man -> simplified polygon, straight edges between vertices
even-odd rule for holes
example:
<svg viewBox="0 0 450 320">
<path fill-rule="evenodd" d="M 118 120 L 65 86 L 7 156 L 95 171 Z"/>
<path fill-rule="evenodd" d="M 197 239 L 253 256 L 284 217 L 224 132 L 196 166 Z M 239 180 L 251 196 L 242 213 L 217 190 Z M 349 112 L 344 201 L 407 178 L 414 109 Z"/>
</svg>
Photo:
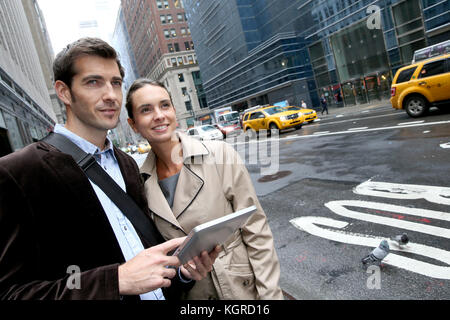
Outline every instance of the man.
<svg viewBox="0 0 450 320">
<path fill-rule="evenodd" d="M 0 159 L 0 299 L 140 299 L 162 299 L 174 297 L 181 290 L 188 290 L 193 284 L 192 279 L 199 280 L 205 277 L 218 254 L 217 249 L 179 268 L 179 258 L 167 255 L 185 240 L 181 238 L 162 243 L 164 238 L 154 229 L 155 243 L 143 238 L 125 216 L 96 184 L 90 181 L 71 156 L 60 152 L 54 147 L 44 142 L 38 142 Z M 137 167 L 133 159 L 113 146 L 107 136 L 108 130 L 115 128 L 118 123 L 122 100 L 122 82 L 124 72 L 115 50 L 102 40 L 93 38 L 83 38 L 69 45 L 56 58 L 54 63 L 55 89 L 58 96 L 67 108 L 67 122 L 65 126 L 57 125 L 54 131 L 65 136 L 86 152 L 93 154 L 98 162 L 105 170 L 139 206 L 153 225 Z"/>
<path fill-rule="evenodd" d="M 329 115 L 327 105 L 327 101 L 323 93 L 321 96 L 321 97 L 320 101 L 322 105 L 322 109 L 321 114 L 324 115 L 322 114 L 326 111 L 328 116 L 328 113 Z"/>
</svg>

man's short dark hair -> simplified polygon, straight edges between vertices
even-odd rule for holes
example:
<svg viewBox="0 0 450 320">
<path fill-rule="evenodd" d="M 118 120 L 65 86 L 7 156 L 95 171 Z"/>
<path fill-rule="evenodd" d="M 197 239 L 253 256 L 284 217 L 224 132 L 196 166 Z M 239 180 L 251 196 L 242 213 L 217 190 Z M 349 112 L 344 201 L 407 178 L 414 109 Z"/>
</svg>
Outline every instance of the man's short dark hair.
<svg viewBox="0 0 450 320">
<path fill-rule="evenodd" d="M 153 80 L 146 78 L 142 78 L 135 80 L 129 89 L 126 98 L 126 107 L 128 114 L 129 119 L 134 119 L 133 114 L 133 104 L 132 100 L 134 92 L 143 87 L 147 85 L 150 85 L 160 87 L 166 90 L 169 95 L 171 102 L 173 106 L 172 98 L 170 93 L 164 85 L 164 84 L 158 81 Z"/>
<path fill-rule="evenodd" d="M 125 74 L 124 70 L 121 64 L 116 50 L 106 42 L 98 38 L 94 38 L 86 37 L 87 38 L 82 38 L 70 44 L 57 55 L 53 64 L 53 69 L 55 81 L 59 80 L 63 82 L 71 89 L 72 80 L 75 75 L 76 71 L 74 68 L 75 61 L 79 58 L 85 56 L 97 56 L 108 59 L 115 59 L 120 71 L 121 77 L 124 78 Z"/>
</svg>

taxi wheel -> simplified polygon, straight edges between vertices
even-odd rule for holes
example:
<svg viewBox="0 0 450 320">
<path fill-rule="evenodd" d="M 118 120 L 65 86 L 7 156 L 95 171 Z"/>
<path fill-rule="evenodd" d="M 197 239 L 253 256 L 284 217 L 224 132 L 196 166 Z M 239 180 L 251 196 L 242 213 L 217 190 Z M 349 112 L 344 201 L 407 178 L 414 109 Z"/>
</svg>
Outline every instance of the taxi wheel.
<svg viewBox="0 0 450 320">
<path fill-rule="evenodd" d="M 279 130 L 279 129 L 276 123 L 270 123 L 269 126 L 268 135 L 269 137 L 272 133 L 272 130 Z"/>
<path fill-rule="evenodd" d="M 404 104 L 405 108 L 406 111 L 409 116 L 414 118 L 424 116 L 427 112 L 429 108 L 428 104 L 425 98 L 424 98 L 420 96 L 416 95 L 407 98 Z"/>
</svg>

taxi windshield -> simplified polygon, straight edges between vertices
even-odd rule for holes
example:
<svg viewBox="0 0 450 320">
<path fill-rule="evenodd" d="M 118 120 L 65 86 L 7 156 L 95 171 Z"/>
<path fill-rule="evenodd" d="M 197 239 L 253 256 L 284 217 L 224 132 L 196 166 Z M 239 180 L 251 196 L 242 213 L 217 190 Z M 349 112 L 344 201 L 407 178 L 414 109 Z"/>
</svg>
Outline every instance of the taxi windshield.
<svg viewBox="0 0 450 320">
<path fill-rule="evenodd" d="M 285 112 L 287 110 L 282 107 L 275 106 L 277 107 L 267 108 L 263 110 L 263 111 L 270 115 L 273 115 L 277 113 Z"/>
</svg>

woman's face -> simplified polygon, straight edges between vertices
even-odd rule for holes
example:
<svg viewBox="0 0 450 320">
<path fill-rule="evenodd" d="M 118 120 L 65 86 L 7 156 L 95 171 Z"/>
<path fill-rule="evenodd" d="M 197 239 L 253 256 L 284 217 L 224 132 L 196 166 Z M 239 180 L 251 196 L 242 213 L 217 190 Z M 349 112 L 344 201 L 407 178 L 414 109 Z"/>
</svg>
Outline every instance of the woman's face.
<svg viewBox="0 0 450 320">
<path fill-rule="evenodd" d="M 175 108 L 173 106 L 167 90 L 161 87 L 147 84 L 143 87 L 135 91 L 132 96 L 133 114 L 134 119 L 127 119 L 130 125 L 136 133 L 140 133 L 150 144 L 152 144 L 170 141 L 177 125 Z"/>
</svg>

